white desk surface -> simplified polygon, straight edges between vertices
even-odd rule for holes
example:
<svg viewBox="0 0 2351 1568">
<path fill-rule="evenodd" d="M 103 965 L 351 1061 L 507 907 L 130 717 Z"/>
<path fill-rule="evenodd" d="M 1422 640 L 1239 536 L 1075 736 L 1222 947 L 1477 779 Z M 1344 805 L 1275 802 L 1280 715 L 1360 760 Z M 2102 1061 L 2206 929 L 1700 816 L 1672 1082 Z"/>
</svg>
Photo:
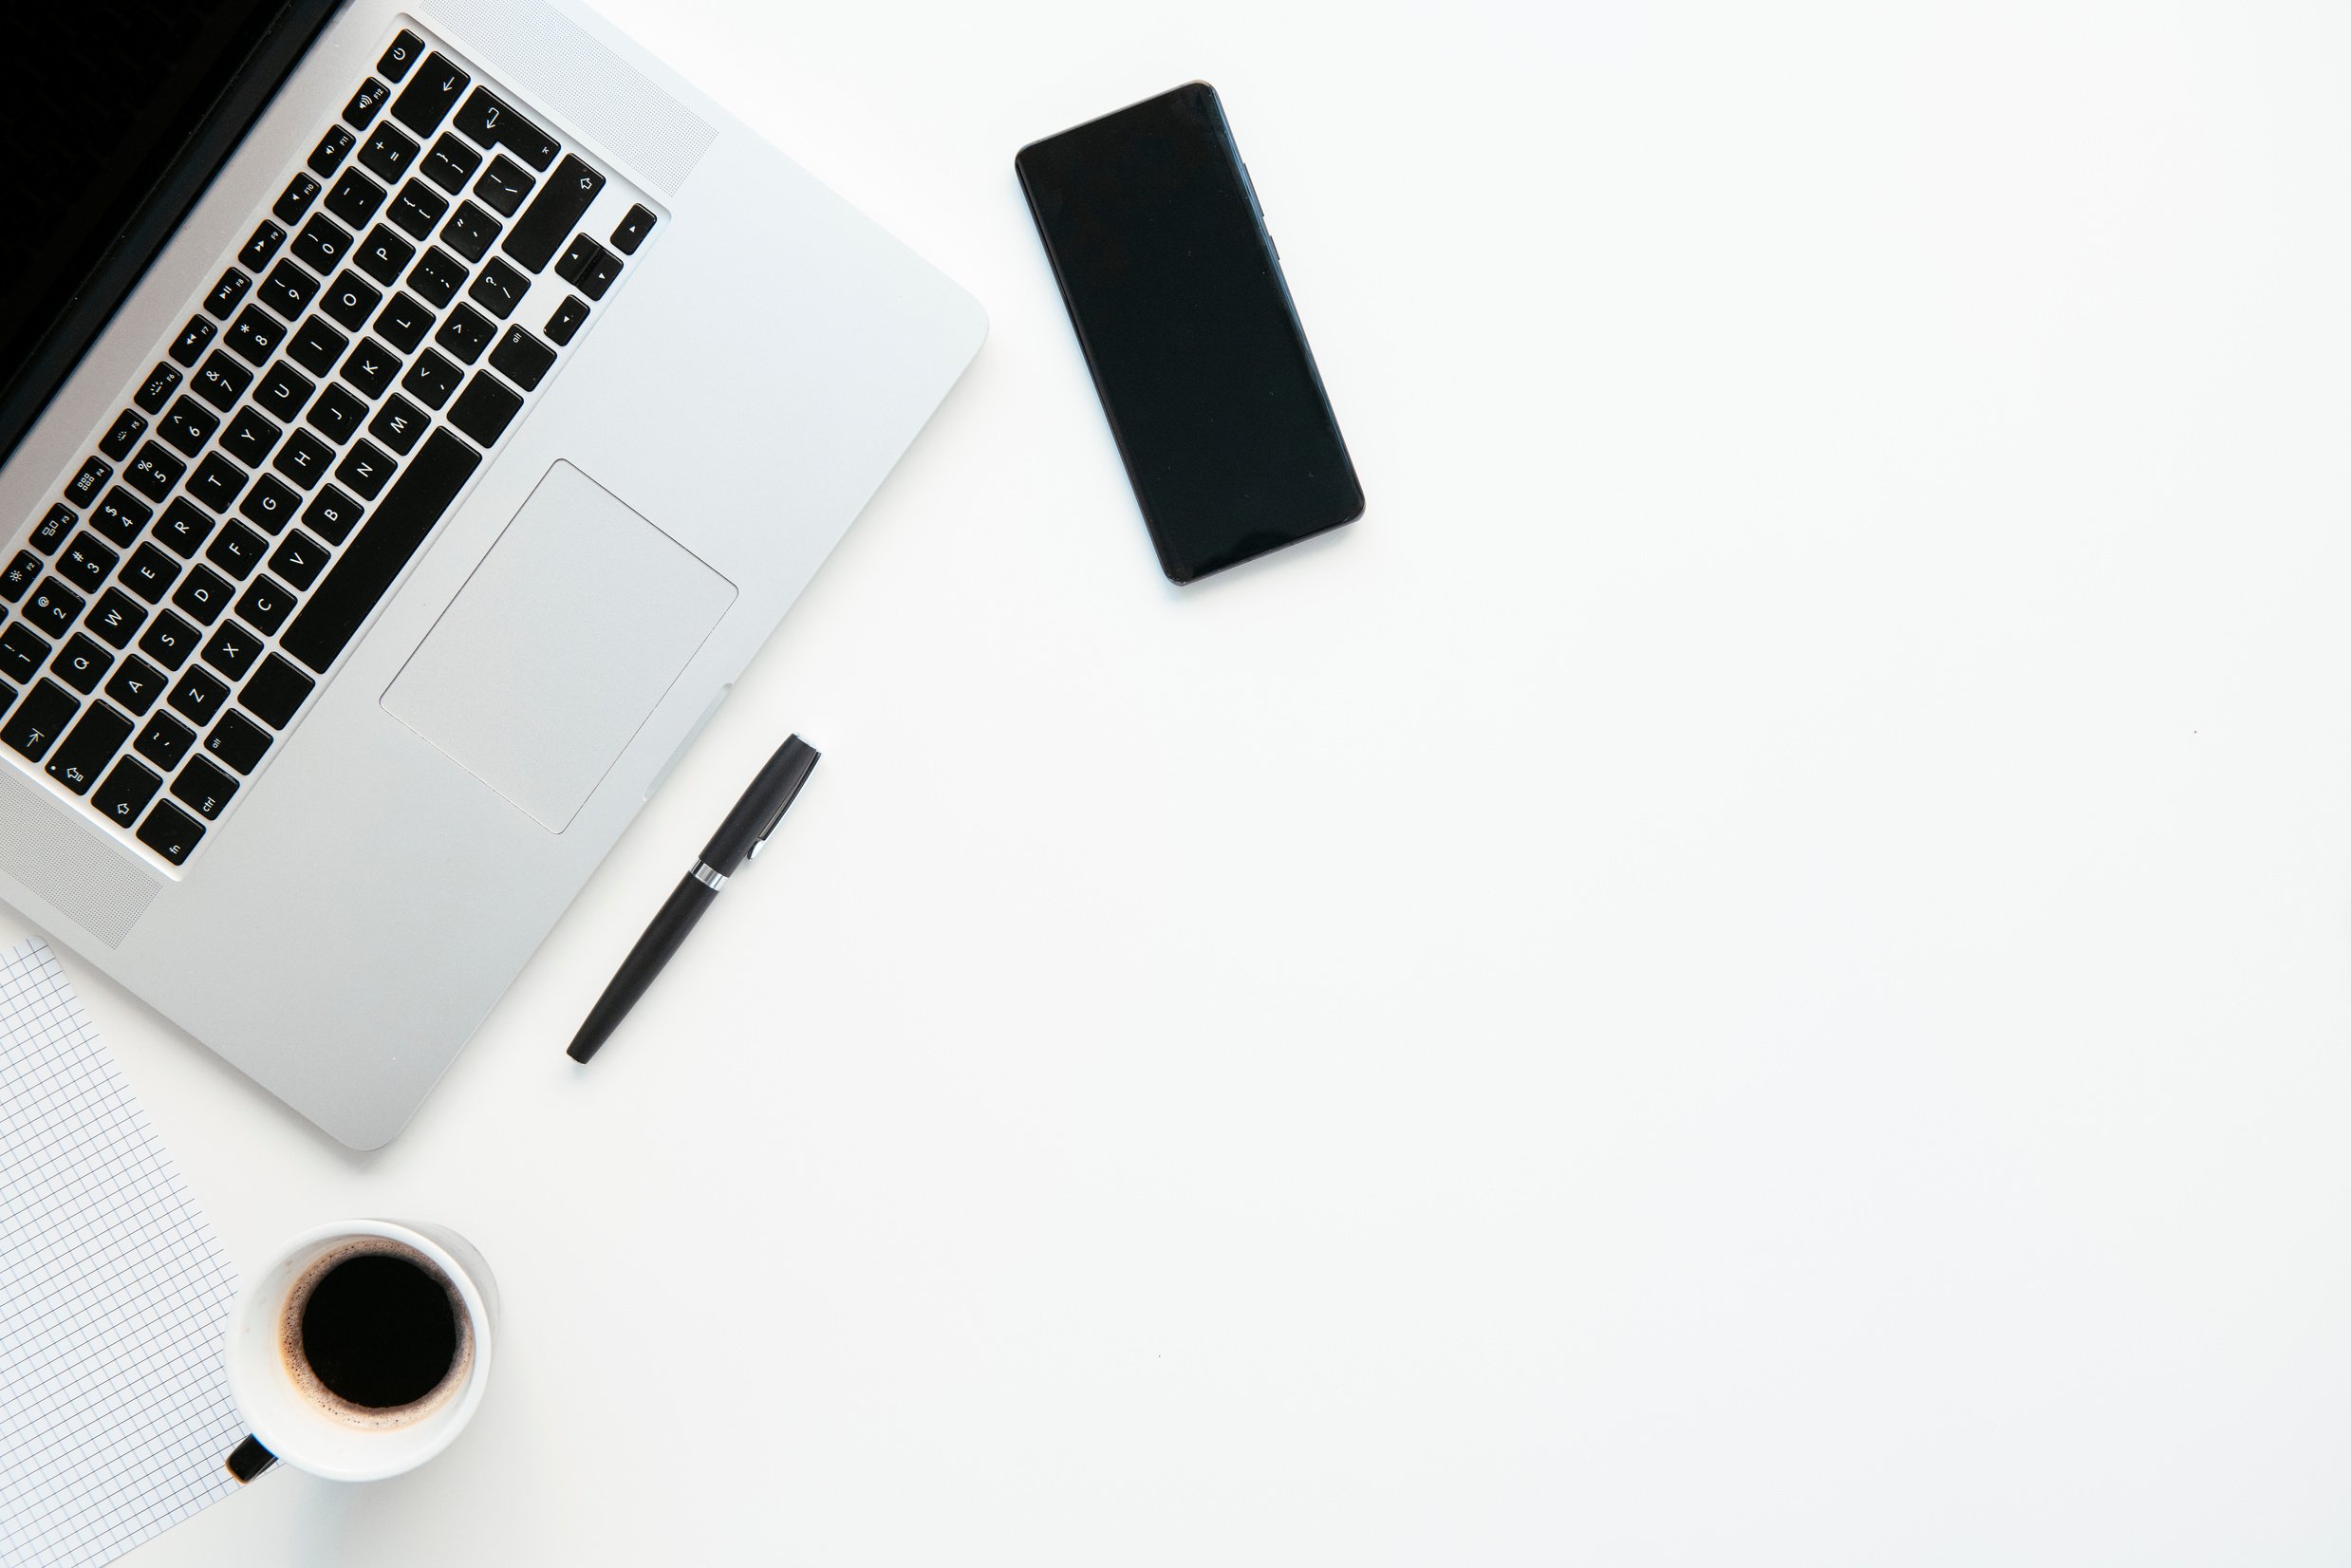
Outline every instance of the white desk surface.
<svg viewBox="0 0 2351 1568">
<path fill-rule="evenodd" d="M 2341 1562 L 2351 1546 L 2351 11 L 2332 5 L 1319 4 L 793 6 L 613 0 L 611 15 L 981 295 L 994 334 L 940 417 L 404 1137 L 373 1158 L 333 1146 L 82 965 L 67 967 L 233 1255 L 248 1264 L 292 1229 L 351 1212 L 443 1220 L 488 1252 L 508 1303 L 495 1381 L 477 1425 L 425 1470 L 363 1489 L 278 1473 L 142 1551 L 140 1568 L 266 1564 L 1779 1564 Z M 1371 500 L 1360 525 L 1186 591 L 1160 579 L 1010 169 L 1018 144 L 1198 75 L 1222 89 Z M 788 827 L 590 1072 L 562 1057 L 568 1032 L 741 782 L 790 728 L 826 753 Z"/>
</svg>

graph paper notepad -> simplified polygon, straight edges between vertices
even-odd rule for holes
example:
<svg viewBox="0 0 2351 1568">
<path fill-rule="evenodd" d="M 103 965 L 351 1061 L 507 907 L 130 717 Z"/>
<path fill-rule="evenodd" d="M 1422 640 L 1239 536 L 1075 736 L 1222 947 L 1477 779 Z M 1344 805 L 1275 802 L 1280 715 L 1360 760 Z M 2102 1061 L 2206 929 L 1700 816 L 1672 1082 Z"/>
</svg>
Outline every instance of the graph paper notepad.
<svg viewBox="0 0 2351 1568">
<path fill-rule="evenodd" d="M 33 940 L 0 953 L 0 1566 L 103 1563 L 237 1487 L 222 1462 L 244 1433 L 225 1384 L 220 1338 L 235 1284 L 233 1272 L 44 942 Z"/>
</svg>

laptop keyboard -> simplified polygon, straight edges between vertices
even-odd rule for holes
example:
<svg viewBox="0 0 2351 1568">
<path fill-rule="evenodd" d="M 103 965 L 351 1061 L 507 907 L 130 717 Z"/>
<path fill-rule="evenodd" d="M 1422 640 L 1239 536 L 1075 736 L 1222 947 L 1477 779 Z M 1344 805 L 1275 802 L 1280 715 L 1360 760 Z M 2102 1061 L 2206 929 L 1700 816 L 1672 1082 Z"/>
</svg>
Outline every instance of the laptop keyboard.
<svg viewBox="0 0 2351 1568">
<path fill-rule="evenodd" d="M 636 194 L 515 106 L 515 97 L 405 25 L 197 297 L 0 572 L 0 741 L 145 855 L 180 868 L 296 724 L 344 654 L 505 433 L 547 385 L 659 220 Z"/>
</svg>

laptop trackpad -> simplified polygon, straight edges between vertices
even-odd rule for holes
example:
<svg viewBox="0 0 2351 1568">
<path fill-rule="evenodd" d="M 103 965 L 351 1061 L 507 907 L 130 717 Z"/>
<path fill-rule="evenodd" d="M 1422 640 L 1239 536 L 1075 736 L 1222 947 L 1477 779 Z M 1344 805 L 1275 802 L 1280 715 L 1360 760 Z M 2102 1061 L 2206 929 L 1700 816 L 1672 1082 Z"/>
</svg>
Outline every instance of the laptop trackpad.
<svg viewBox="0 0 2351 1568">
<path fill-rule="evenodd" d="M 552 832 L 567 827 L 733 601 L 735 587 L 567 461 L 556 461 L 381 699 L 383 708 Z"/>
</svg>

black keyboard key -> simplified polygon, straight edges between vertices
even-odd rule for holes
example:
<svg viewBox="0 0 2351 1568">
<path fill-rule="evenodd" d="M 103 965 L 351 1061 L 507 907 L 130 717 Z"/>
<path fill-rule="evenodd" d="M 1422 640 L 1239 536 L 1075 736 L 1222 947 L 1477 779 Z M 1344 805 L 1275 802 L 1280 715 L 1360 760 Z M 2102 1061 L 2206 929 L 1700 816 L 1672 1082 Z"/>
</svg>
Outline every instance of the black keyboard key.
<svg viewBox="0 0 2351 1568">
<path fill-rule="evenodd" d="M 287 231 L 276 223 L 265 219 L 259 225 L 239 253 L 239 263 L 249 271 L 257 273 L 266 266 L 287 238 Z"/>
<path fill-rule="evenodd" d="M 620 258 L 599 246 L 581 276 L 573 282 L 589 300 L 601 300 L 620 274 L 622 264 Z"/>
<path fill-rule="evenodd" d="M 183 461 L 155 440 L 147 440 L 123 473 L 126 483 L 153 500 L 160 501 L 177 482 L 186 469 Z"/>
<path fill-rule="evenodd" d="M 87 458 L 65 487 L 64 495 L 76 507 L 84 507 L 97 498 L 114 473 L 113 466 L 102 458 L 93 456 Z M 183 398 L 179 402 L 184 406 L 189 401 Z"/>
<path fill-rule="evenodd" d="M 216 629 L 201 650 L 201 657 L 232 681 L 240 681 L 258 660 L 262 646 L 260 636 L 233 618 Z"/>
<path fill-rule="evenodd" d="M 272 207 L 272 213 L 281 223 L 290 225 L 298 222 L 323 187 L 318 179 L 307 173 L 297 172 L 289 184 Z"/>
<path fill-rule="evenodd" d="M 392 108 L 392 115 L 419 136 L 432 136 L 470 84 L 471 78 L 438 53 L 428 56 L 415 79 L 402 90 Z"/>
<path fill-rule="evenodd" d="M 161 696 L 166 684 L 165 677 L 138 655 L 126 656 L 105 686 L 106 696 L 137 716 L 144 715 Z"/>
<path fill-rule="evenodd" d="M 226 522 L 205 551 L 206 559 L 218 566 L 232 577 L 241 581 L 259 566 L 267 548 L 265 539 L 238 522 Z"/>
<path fill-rule="evenodd" d="M 343 326 L 355 330 L 364 326 L 383 297 L 381 291 L 353 271 L 346 270 L 338 275 L 327 290 L 320 307 L 321 310 Z"/>
<path fill-rule="evenodd" d="M 29 542 L 44 554 L 54 554 L 73 530 L 78 518 L 71 509 L 61 503 L 52 505 L 29 535 Z"/>
<path fill-rule="evenodd" d="M 422 41 L 411 31 L 404 29 L 399 33 L 379 63 L 378 73 L 392 83 L 398 83 L 403 79 L 424 47 Z"/>
<path fill-rule="evenodd" d="M 224 709 L 230 689 L 202 666 L 192 666 L 179 679 L 167 700 L 173 709 L 200 725 L 208 723 Z"/>
<path fill-rule="evenodd" d="M 559 149 L 555 140 L 487 88 L 476 88 L 457 114 L 453 126 L 485 147 L 503 144 L 536 170 L 544 170 Z"/>
<path fill-rule="evenodd" d="M 386 215 L 390 221 L 414 238 L 421 240 L 429 236 L 448 210 L 448 198 L 413 177 L 401 187 Z"/>
<path fill-rule="evenodd" d="M 191 398 L 183 396 L 177 401 L 160 422 L 158 433 L 166 442 L 191 457 L 200 451 L 220 422 L 216 412 Z"/>
<path fill-rule="evenodd" d="M 362 517 L 363 508 L 331 483 L 323 488 L 303 514 L 303 521 L 330 544 L 341 545 Z"/>
<path fill-rule="evenodd" d="M 543 271 L 604 186 L 606 178 L 575 156 L 567 155 L 506 237 L 501 249 L 528 271 L 536 273 Z"/>
<path fill-rule="evenodd" d="M 330 383 L 313 402 L 306 415 L 306 422 L 339 445 L 355 434 L 368 414 L 367 404 L 343 386 Z"/>
<path fill-rule="evenodd" d="M 588 235 L 583 233 L 574 236 L 554 266 L 555 275 L 568 282 L 576 283 L 585 273 L 595 252 L 601 249 Z"/>
<path fill-rule="evenodd" d="M 544 172 L 561 149 L 557 141 L 531 121 L 517 118 L 509 123 L 501 125 L 501 142 L 533 170 Z"/>
<path fill-rule="evenodd" d="M 238 509 L 240 514 L 267 533 L 275 535 L 297 513 L 301 503 L 299 495 L 272 476 L 262 475 Z"/>
<path fill-rule="evenodd" d="M 288 349 L 289 357 L 316 375 L 327 376 L 348 345 L 348 338 L 314 314 L 299 328 Z"/>
<path fill-rule="evenodd" d="M 295 529 L 270 557 L 269 568 L 281 575 L 297 590 L 308 588 L 327 563 L 326 547 L 300 529 Z"/>
<path fill-rule="evenodd" d="M 281 423 L 290 421 L 307 402 L 316 385 L 282 362 L 264 376 L 253 399 L 254 405 L 271 415 Z"/>
<path fill-rule="evenodd" d="M 492 257 L 480 271 L 468 291 L 468 296 L 502 320 L 511 315 L 530 287 L 530 279 L 500 259 Z"/>
<path fill-rule="evenodd" d="M 307 160 L 308 167 L 322 178 L 331 177 L 356 142 L 356 138 L 349 128 L 339 124 L 330 126 Z"/>
<path fill-rule="evenodd" d="M 88 636 L 77 632 L 67 642 L 51 663 L 51 671 L 66 683 L 84 696 L 93 692 L 114 661 L 113 655 Z"/>
<path fill-rule="evenodd" d="M 295 237 L 289 253 L 321 277 L 330 276 L 347 256 L 353 243 L 351 233 L 322 214 L 313 215 Z"/>
<path fill-rule="evenodd" d="M 120 485 L 111 490 L 90 515 L 91 526 L 117 545 L 128 547 L 136 539 L 153 515 L 153 509 Z"/>
<path fill-rule="evenodd" d="M 332 448 L 308 432 L 298 429 L 291 434 L 273 458 L 271 466 L 305 490 L 308 490 L 330 470 L 334 457 Z"/>
<path fill-rule="evenodd" d="M 108 588 L 87 615 L 85 623 L 93 632 L 116 649 L 126 647 L 147 617 L 147 610 L 119 588 Z"/>
<path fill-rule="evenodd" d="M 402 353 L 414 352 L 432 325 L 432 313 L 421 303 L 403 291 L 396 291 L 375 320 L 374 330 L 396 350 Z"/>
<path fill-rule="evenodd" d="M 632 206 L 609 237 L 613 249 L 624 255 L 634 255 L 657 220 L 655 215 L 641 203 Z"/>
<path fill-rule="evenodd" d="M 53 576 L 44 580 L 25 602 L 22 612 L 26 622 L 52 639 L 65 635 L 86 605 L 83 597 L 67 588 Z"/>
<path fill-rule="evenodd" d="M 186 482 L 186 493 L 202 506 L 216 512 L 224 512 L 233 504 L 247 483 L 249 475 L 216 452 L 206 456 Z"/>
<path fill-rule="evenodd" d="M 353 168 L 345 171 L 326 198 L 325 209 L 354 230 L 364 229 L 372 219 L 388 196 L 386 189 L 359 169 Z"/>
<path fill-rule="evenodd" d="M 151 415 L 159 412 L 180 383 L 180 372 L 167 364 L 157 363 L 133 401 L 137 406 Z"/>
<path fill-rule="evenodd" d="M 259 308 L 248 306 L 231 327 L 226 339 L 229 349 L 255 366 L 265 364 L 283 340 L 287 329 L 282 323 Z"/>
<path fill-rule="evenodd" d="M 288 260 L 277 263 L 262 283 L 256 299 L 289 322 L 296 320 L 316 295 L 321 284 L 302 268 Z"/>
<path fill-rule="evenodd" d="M 247 466 L 258 466 L 274 447 L 282 433 L 281 427 L 249 405 L 238 412 L 229 424 L 219 442 L 220 450 L 233 456 Z"/>
<path fill-rule="evenodd" d="M 21 684 L 31 682 L 49 656 L 51 644 L 19 623 L 0 632 L 0 673 Z"/>
<path fill-rule="evenodd" d="M 203 835 L 202 828 L 168 802 L 158 802 L 137 831 L 138 839 L 175 866 L 182 865 L 194 851 Z"/>
<path fill-rule="evenodd" d="M 489 365 L 526 391 L 536 389 L 556 359 L 554 350 L 518 326 L 509 327 L 489 358 Z"/>
<path fill-rule="evenodd" d="M 354 129 L 364 130 L 373 121 L 390 93 L 390 88 L 383 82 L 371 77 L 364 83 L 345 107 L 343 117 Z"/>
<path fill-rule="evenodd" d="M 493 159 L 481 177 L 474 187 L 474 193 L 487 206 L 503 216 L 513 217 L 536 182 L 520 165 L 502 155 Z"/>
<path fill-rule="evenodd" d="M 55 674 L 84 695 L 91 694 L 115 662 L 114 655 L 86 635 L 75 633 L 57 656 L 50 666 Z M 21 647 L 10 651 L 9 664 L 12 671 L 27 649 Z M 129 607 L 133 613 L 144 615 L 134 606 Z"/>
<path fill-rule="evenodd" d="M 232 268 L 225 271 L 205 302 L 205 309 L 217 319 L 226 321 L 252 284 L 252 276 L 237 269 Z"/>
<path fill-rule="evenodd" d="M 357 265 L 369 275 L 387 287 L 395 282 L 415 255 L 415 247 L 385 225 L 378 224 L 359 246 Z"/>
<path fill-rule="evenodd" d="M 547 323 L 547 337 L 556 345 L 568 345 L 588 318 L 589 311 L 588 303 L 575 295 L 568 296 Z"/>
<path fill-rule="evenodd" d="M 5 725 L 0 725 L 0 739 L 33 761 L 40 761 L 54 745 L 60 733 L 70 723 L 80 704 L 74 695 L 51 681 L 42 680 L 9 715 Z"/>
<path fill-rule="evenodd" d="M 183 498 L 176 498 L 168 506 L 155 529 L 155 536 L 184 559 L 192 558 L 216 525 L 214 518 Z"/>
<path fill-rule="evenodd" d="M 265 635 L 274 635 L 293 607 L 293 592 L 265 574 L 247 587 L 235 605 L 236 614 Z"/>
<path fill-rule="evenodd" d="M 409 287 L 436 308 L 447 308 L 467 276 L 466 268 L 454 257 L 437 248 L 430 248 L 409 275 Z"/>
<path fill-rule="evenodd" d="M 137 546 L 120 579 L 124 586 L 151 605 L 158 604 L 180 572 L 179 563 L 149 542 Z"/>
<path fill-rule="evenodd" d="M 130 719 L 103 702 L 90 703 L 47 763 L 47 772 L 77 794 L 86 794 L 136 728 Z"/>
<path fill-rule="evenodd" d="M 232 709 L 223 715 L 205 739 L 204 748 L 207 753 L 225 761 L 239 774 L 250 774 L 262 758 L 273 738 L 269 732 L 236 710 Z"/>
<path fill-rule="evenodd" d="M 118 462 L 126 458 L 147 427 L 147 419 L 134 409 L 124 409 L 99 444 L 100 450 L 106 457 Z"/>
<path fill-rule="evenodd" d="M 280 643 L 288 653 L 313 671 L 324 674 L 361 626 L 481 462 L 480 455 L 446 431 L 436 431 L 428 438 L 403 474 L 289 626 Z"/>
<path fill-rule="evenodd" d="M 463 370 L 436 351 L 428 348 L 412 365 L 401 381 L 401 385 L 428 408 L 438 409 L 445 402 L 463 379 Z"/>
<path fill-rule="evenodd" d="M 180 335 L 168 351 L 170 357 L 183 366 L 193 366 L 218 329 L 215 324 L 200 316 L 189 320 Z"/>
<path fill-rule="evenodd" d="M 161 610 L 139 640 L 139 647 L 166 670 L 177 670 L 195 651 L 199 640 L 199 633 L 184 620 L 168 610 Z"/>
<path fill-rule="evenodd" d="M 359 161 L 387 183 L 397 183 L 416 159 L 420 149 L 418 142 L 391 124 L 386 123 L 377 126 L 359 157 Z"/>
<path fill-rule="evenodd" d="M 395 468 L 394 460 L 363 438 L 355 443 L 336 469 L 336 476 L 352 489 L 364 500 L 373 500 L 389 480 Z"/>
<path fill-rule="evenodd" d="M 237 399 L 252 383 L 253 370 L 223 351 L 216 351 L 208 356 L 204 364 L 192 377 L 191 385 L 196 394 L 225 413 L 233 406 Z M 230 329 L 233 338 L 235 330 L 233 327 Z"/>
<path fill-rule="evenodd" d="M 20 551 L 0 574 L 0 597 L 12 604 L 18 601 L 38 578 L 42 568 L 41 559 L 28 551 Z"/>
<path fill-rule="evenodd" d="M 157 714 L 147 724 L 135 743 L 135 749 L 166 772 L 173 770 L 188 756 L 196 740 L 196 733 L 167 714 Z"/>
<path fill-rule="evenodd" d="M 237 781 L 199 755 L 192 759 L 171 787 L 173 794 L 195 809 L 199 815 L 209 820 L 216 819 L 237 789 Z"/>
<path fill-rule="evenodd" d="M 496 328 L 489 320 L 468 306 L 459 305 L 445 320 L 434 339 L 435 343 L 467 364 L 473 364 L 495 340 Z"/>
<path fill-rule="evenodd" d="M 172 596 L 173 604 L 193 618 L 198 625 L 211 625 L 234 597 L 230 585 L 203 565 L 193 566 Z"/>
<path fill-rule="evenodd" d="M 343 364 L 340 373 L 344 380 L 371 399 L 382 396 L 390 386 L 401 366 L 400 360 L 383 345 L 370 338 L 363 338 Z"/>
<path fill-rule="evenodd" d="M 488 372 L 477 372 L 446 416 L 452 425 L 485 448 L 494 444 L 522 405 L 522 398 Z"/>
<path fill-rule="evenodd" d="M 482 155 L 451 135 L 443 134 L 437 140 L 420 168 L 424 177 L 453 195 L 461 192 L 482 161 Z"/>
<path fill-rule="evenodd" d="M 239 704 L 275 729 L 284 730 L 315 685 L 313 681 L 283 657 L 271 653 L 239 694 Z"/>
<path fill-rule="evenodd" d="M 128 831 L 160 787 L 159 776 L 126 756 L 116 763 L 92 794 L 91 803 L 104 817 Z"/>
<path fill-rule="evenodd" d="M 500 224 L 484 210 L 470 201 L 460 203 L 441 233 L 441 237 L 451 250 L 470 261 L 479 261 L 500 232 Z"/>
<path fill-rule="evenodd" d="M 121 558 L 119 553 L 84 531 L 57 559 L 55 569 L 63 579 L 86 593 L 94 593 L 102 587 Z"/>
<path fill-rule="evenodd" d="M 405 456 L 421 437 L 429 423 L 429 417 L 404 398 L 396 394 L 388 400 L 368 425 L 368 431 L 396 456 Z"/>
</svg>

